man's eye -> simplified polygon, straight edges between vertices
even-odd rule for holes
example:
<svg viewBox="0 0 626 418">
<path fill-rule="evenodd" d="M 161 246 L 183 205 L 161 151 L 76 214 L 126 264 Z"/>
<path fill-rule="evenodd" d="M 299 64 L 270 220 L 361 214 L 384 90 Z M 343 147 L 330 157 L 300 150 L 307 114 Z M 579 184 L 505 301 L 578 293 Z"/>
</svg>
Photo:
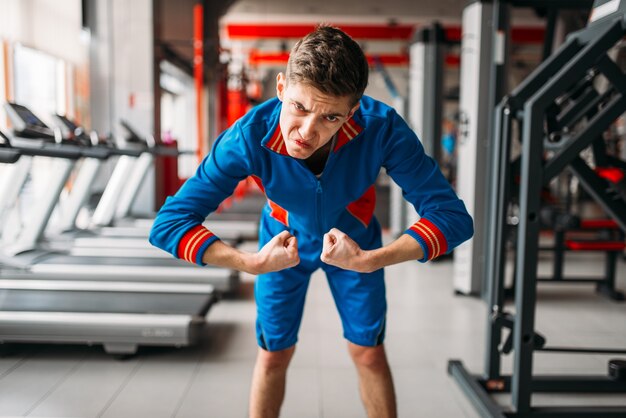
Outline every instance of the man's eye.
<svg viewBox="0 0 626 418">
<path fill-rule="evenodd" d="M 303 111 L 305 110 L 303 106 L 300 104 L 296 103 L 292 104 L 294 105 L 295 109 L 299 111 Z"/>
<path fill-rule="evenodd" d="M 330 122 L 334 122 L 339 120 L 338 119 L 337 116 L 326 116 L 326 120 Z"/>
</svg>

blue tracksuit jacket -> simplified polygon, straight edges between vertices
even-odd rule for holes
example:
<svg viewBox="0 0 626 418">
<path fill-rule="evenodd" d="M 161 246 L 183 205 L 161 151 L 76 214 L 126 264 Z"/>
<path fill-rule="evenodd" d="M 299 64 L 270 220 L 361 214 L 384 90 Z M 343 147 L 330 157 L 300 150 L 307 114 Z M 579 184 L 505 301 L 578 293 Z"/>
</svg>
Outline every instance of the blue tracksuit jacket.
<svg viewBox="0 0 626 418">
<path fill-rule="evenodd" d="M 473 236 L 472 219 L 432 159 L 426 155 L 416 135 L 392 108 L 365 95 L 358 110 L 340 129 L 323 173 L 319 179 L 301 161 L 287 155 L 279 124 L 279 116 L 282 103 L 277 99 L 272 99 L 254 108 L 218 137 L 211 152 L 200 165 L 195 173 L 173 197 L 169 197 L 157 215 L 150 236 L 150 242 L 179 258 L 199 264 L 207 247 L 219 238 L 201 225 L 208 214 L 215 210 L 224 199 L 231 195 L 239 182 L 251 174 L 269 198 L 265 213 L 292 229 L 321 241 L 324 233 L 335 227 L 347 234 L 365 249 L 369 249 L 374 236 L 380 236 L 380 226 L 373 218 L 375 203 L 374 184 L 382 167 L 402 189 L 404 197 L 414 206 L 421 218 L 405 231 L 420 244 L 424 251 L 423 262 L 441 255 Z"/>
</svg>

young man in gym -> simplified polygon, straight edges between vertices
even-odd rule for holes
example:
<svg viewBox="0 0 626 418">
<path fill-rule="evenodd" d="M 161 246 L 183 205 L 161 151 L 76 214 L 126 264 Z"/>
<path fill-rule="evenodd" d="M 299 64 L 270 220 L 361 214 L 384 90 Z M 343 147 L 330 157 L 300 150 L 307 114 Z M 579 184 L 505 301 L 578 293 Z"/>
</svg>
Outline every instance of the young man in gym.
<svg viewBox="0 0 626 418">
<path fill-rule="evenodd" d="M 349 353 L 358 371 L 360 393 L 369 417 L 395 417 L 396 411 L 394 387 L 384 348 L 386 301 L 383 267 L 409 260 L 426 261 L 446 253 L 473 235 L 473 223 L 466 210 L 410 128 L 392 108 L 363 94 L 368 81 L 368 63 L 359 45 L 341 30 L 327 26 L 320 26 L 293 46 L 285 73 L 277 76 L 276 97 L 255 107 L 220 136 L 196 172 L 161 209 L 154 223 L 150 238 L 151 243 L 183 259 L 202 265 L 208 264 L 230 268 L 258 275 L 255 286 L 257 312 L 256 331 L 259 348 L 251 386 L 250 417 L 277 417 L 284 397 L 286 371 L 295 349 L 307 288 L 311 274 L 320 267 L 324 270 L 341 319 Z M 265 193 L 268 201 L 261 214 L 258 253 L 248 253 L 229 246 L 200 224 L 248 176 L 252 176 Z M 421 218 L 394 241 L 383 247 L 380 226 L 374 215 L 375 199 L 374 185 L 382 167 L 402 189 L 405 198 L 414 205 Z"/>
</svg>

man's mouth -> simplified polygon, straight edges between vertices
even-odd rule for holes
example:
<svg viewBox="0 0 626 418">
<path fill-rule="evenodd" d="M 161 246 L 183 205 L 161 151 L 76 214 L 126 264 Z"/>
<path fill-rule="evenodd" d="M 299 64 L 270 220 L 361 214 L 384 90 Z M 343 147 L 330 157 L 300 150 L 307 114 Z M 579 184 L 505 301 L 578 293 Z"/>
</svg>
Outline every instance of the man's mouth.
<svg viewBox="0 0 626 418">
<path fill-rule="evenodd" d="M 297 139 L 292 140 L 299 146 L 303 148 L 311 148 L 311 144 L 308 143 Z"/>
</svg>

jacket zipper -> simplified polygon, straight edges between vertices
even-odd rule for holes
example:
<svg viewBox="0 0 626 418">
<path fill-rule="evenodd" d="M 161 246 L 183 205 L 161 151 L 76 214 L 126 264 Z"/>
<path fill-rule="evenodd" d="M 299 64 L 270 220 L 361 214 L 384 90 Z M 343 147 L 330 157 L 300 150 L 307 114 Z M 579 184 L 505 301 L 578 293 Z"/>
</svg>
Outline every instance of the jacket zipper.
<svg viewBox="0 0 626 418">
<path fill-rule="evenodd" d="M 316 212 L 317 227 L 319 235 L 321 238 L 327 231 L 323 221 L 323 193 L 322 180 L 335 162 L 336 157 L 335 153 L 331 151 L 329 155 L 325 166 L 323 171 L 319 178 L 311 173 L 309 169 L 309 171 L 316 181 Z"/>
<path fill-rule="evenodd" d="M 320 238 L 324 233 L 322 222 L 322 193 L 323 191 L 320 179 L 316 179 L 317 183 L 316 192 L 316 209 L 317 227 Z"/>
<path fill-rule="evenodd" d="M 331 166 L 331 162 L 335 163 L 334 162 L 335 157 L 332 151 L 329 156 L 325 167 L 320 177 L 319 178 L 314 174 L 311 171 L 302 161 L 299 161 L 302 169 L 306 171 L 308 176 L 311 176 L 314 181 L 316 185 L 315 198 L 315 214 L 316 228 L 318 233 L 321 238 L 326 231 L 324 230 L 323 217 L 323 189 L 321 180 L 323 179 L 326 173 Z"/>
</svg>

